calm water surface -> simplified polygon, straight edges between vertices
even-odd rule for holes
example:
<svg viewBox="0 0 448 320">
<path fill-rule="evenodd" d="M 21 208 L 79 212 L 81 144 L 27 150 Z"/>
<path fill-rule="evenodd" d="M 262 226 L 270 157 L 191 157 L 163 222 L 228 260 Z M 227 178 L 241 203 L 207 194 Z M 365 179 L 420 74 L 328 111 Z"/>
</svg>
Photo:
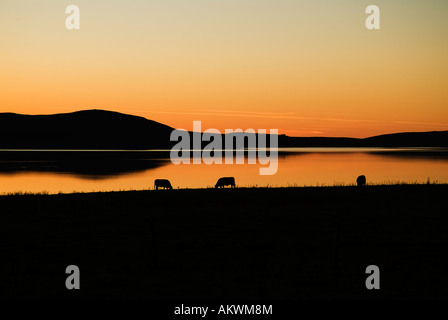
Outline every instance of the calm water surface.
<svg viewBox="0 0 448 320">
<path fill-rule="evenodd" d="M 19 192 L 41 192 L 58 193 L 124 190 L 140 190 L 153 188 L 154 179 L 162 178 L 170 180 L 174 188 L 202 188 L 213 187 L 219 177 L 226 176 L 234 176 L 239 187 L 258 186 L 314 186 L 318 185 L 353 184 L 357 176 L 361 174 L 366 175 L 368 183 L 419 182 L 430 182 L 448 183 L 448 150 L 431 148 L 409 149 L 351 148 L 279 148 L 278 169 L 277 174 L 270 176 L 259 176 L 260 164 L 206 165 L 207 164 L 173 165 L 165 151 L 155 158 L 151 156 L 146 157 L 144 152 L 139 151 L 139 160 L 131 163 L 120 159 L 112 161 L 112 165 L 107 161 L 89 161 L 90 151 L 76 151 L 75 153 L 84 152 L 83 161 L 72 161 L 69 165 L 46 159 L 32 160 L 20 158 L 20 151 L 11 151 L 1 150 L 0 167 L 0 194 Z M 29 155 L 34 151 L 26 151 Z"/>
</svg>

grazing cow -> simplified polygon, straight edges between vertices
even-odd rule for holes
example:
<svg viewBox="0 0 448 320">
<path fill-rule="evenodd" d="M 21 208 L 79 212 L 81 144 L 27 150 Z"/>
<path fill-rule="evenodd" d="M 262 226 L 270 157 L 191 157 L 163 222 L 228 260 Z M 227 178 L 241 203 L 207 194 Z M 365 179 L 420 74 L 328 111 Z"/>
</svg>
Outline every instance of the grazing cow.
<svg viewBox="0 0 448 320">
<path fill-rule="evenodd" d="M 157 191 L 159 187 L 161 188 L 168 189 L 172 190 L 173 188 L 169 180 L 165 179 L 156 179 L 154 183 L 154 186 Z"/>
<path fill-rule="evenodd" d="M 360 187 L 365 185 L 366 183 L 366 177 L 363 175 L 362 175 L 358 177 L 356 181 L 358 186 Z"/>
<path fill-rule="evenodd" d="M 234 188 L 235 188 L 235 178 L 233 177 L 223 177 L 219 179 L 215 186 L 215 188 L 223 188 L 228 185 Z"/>
</svg>

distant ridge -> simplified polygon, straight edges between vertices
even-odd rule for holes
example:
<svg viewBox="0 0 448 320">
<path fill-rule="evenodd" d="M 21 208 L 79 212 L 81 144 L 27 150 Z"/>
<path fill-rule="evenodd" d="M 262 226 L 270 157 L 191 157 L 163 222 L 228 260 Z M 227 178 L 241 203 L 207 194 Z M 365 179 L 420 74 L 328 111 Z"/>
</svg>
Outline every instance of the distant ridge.
<svg viewBox="0 0 448 320">
<path fill-rule="evenodd" d="M 283 147 L 448 147 L 448 131 L 433 131 L 431 132 L 411 132 L 387 134 L 364 138 L 343 138 L 321 137 L 297 137 L 279 136 L 279 145 Z"/>
<path fill-rule="evenodd" d="M 368 145 L 375 146 L 400 147 L 448 147 L 448 131 L 434 131 L 430 132 L 412 132 L 389 134 L 381 135 L 368 138 L 362 140 Z"/>
<path fill-rule="evenodd" d="M 94 149 L 103 150 L 107 149 L 122 150 L 169 149 L 177 142 L 170 142 L 170 134 L 174 128 L 145 118 L 111 111 L 93 109 L 68 113 L 49 115 L 24 115 L 12 113 L 0 113 L 0 149 Z M 307 137 L 291 137 L 284 135 L 279 135 L 279 147 L 448 147 L 448 131 L 434 131 L 432 132 L 415 132 L 388 134 L 361 139 L 355 138 Z"/>
</svg>

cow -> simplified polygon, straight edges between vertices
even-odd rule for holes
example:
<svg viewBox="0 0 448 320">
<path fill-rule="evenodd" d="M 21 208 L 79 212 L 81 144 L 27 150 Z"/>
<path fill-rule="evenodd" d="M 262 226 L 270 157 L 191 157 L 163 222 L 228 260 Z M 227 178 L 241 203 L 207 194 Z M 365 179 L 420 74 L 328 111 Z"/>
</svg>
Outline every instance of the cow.
<svg viewBox="0 0 448 320">
<path fill-rule="evenodd" d="M 366 177 L 363 175 L 362 175 L 358 177 L 356 181 L 359 188 L 360 187 L 361 187 L 365 185 L 366 183 Z"/>
<path fill-rule="evenodd" d="M 235 178 L 233 177 L 222 177 L 221 179 L 220 177 L 215 186 L 215 188 L 224 188 L 225 186 L 229 186 L 233 188 L 235 188 Z"/>
<path fill-rule="evenodd" d="M 154 186 L 157 191 L 159 187 L 164 189 L 168 189 L 172 190 L 173 188 L 169 180 L 165 179 L 156 179 L 154 183 Z"/>
</svg>

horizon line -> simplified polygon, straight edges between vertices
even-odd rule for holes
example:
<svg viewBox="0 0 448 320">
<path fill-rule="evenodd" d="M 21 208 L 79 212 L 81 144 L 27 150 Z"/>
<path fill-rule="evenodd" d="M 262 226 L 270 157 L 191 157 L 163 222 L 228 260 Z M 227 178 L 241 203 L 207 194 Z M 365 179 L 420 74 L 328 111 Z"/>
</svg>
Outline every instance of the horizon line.
<svg viewBox="0 0 448 320">
<path fill-rule="evenodd" d="M 446 130 L 415 131 L 398 131 L 373 135 L 360 138 L 344 136 L 291 136 L 283 133 L 279 133 L 278 136 L 284 136 L 294 138 L 325 138 L 348 139 L 362 140 L 381 136 L 399 134 L 437 133 L 448 132 L 448 124 L 440 123 L 428 123 L 422 122 L 422 124 L 445 125 L 447 126 Z M 198 131 L 191 131 L 183 129 L 177 129 L 164 123 L 141 116 L 124 112 L 104 109 L 93 108 L 91 109 L 81 109 L 76 111 L 55 113 L 41 114 L 28 114 L 12 112 L 0 112 L 0 115 L 5 114 L 12 114 L 22 116 L 44 116 L 67 115 L 82 112 L 87 112 L 96 111 L 112 113 L 141 118 L 161 124 L 174 129 L 175 130 L 183 130 L 194 133 Z M 154 111 L 151 113 L 172 114 L 176 114 L 180 115 L 185 114 L 211 115 L 230 116 L 234 114 L 227 114 L 235 111 L 227 110 L 210 110 L 218 113 L 213 114 L 209 113 L 179 112 L 172 112 Z M 292 118 L 303 119 L 313 119 L 317 120 L 321 119 L 325 120 L 325 119 L 354 122 L 360 122 L 365 121 L 382 123 L 381 121 L 373 120 L 361 120 L 345 119 L 327 118 L 305 117 L 292 116 Z M 258 112 L 239 112 L 247 117 L 257 117 Z M 279 113 L 261 113 L 264 114 L 270 114 L 270 116 L 258 116 L 265 118 L 270 117 L 273 115 Z M 391 121 L 397 123 L 418 123 L 416 122 Z M 232 130 L 242 129 L 240 127 Z M 205 134 L 202 130 L 200 133 Z M 226 133 L 220 133 L 224 135 Z"/>
</svg>

